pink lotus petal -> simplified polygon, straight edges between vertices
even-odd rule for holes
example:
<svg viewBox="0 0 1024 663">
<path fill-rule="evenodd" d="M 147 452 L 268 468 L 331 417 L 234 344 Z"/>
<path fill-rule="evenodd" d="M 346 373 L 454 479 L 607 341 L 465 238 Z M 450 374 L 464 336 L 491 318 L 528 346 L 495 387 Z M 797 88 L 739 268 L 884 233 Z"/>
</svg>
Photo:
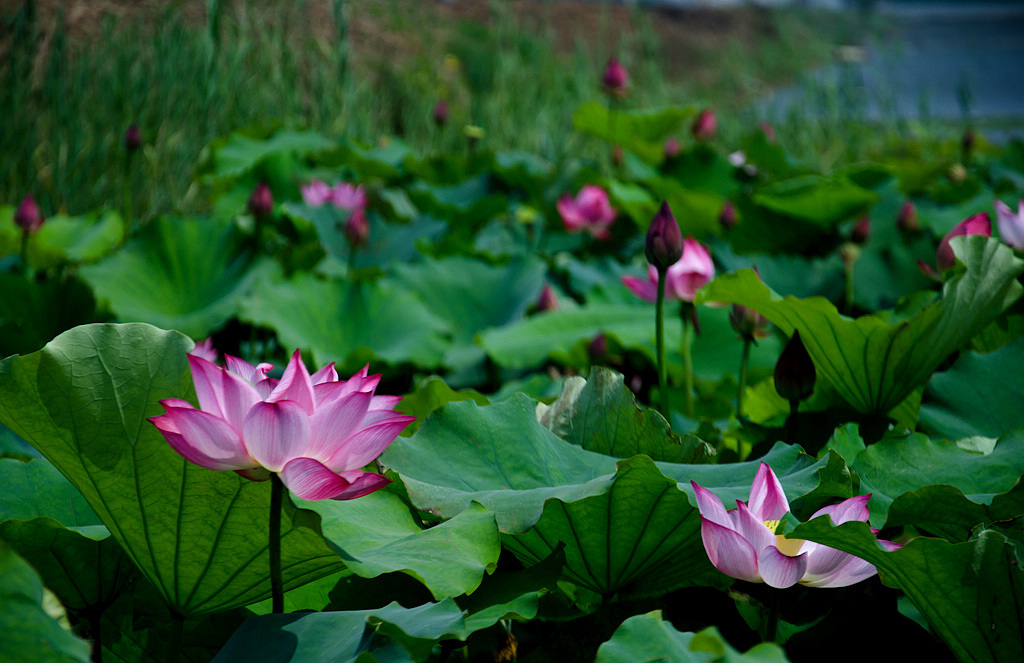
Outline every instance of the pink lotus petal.
<svg viewBox="0 0 1024 663">
<path fill-rule="evenodd" d="M 797 583 L 805 575 L 807 564 L 807 553 L 802 553 L 795 557 L 790 557 L 782 553 L 774 546 L 768 546 L 758 555 L 757 564 L 760 575 L 766 584 L 776 588 L 787 588 Z"/>
<path fill-rule="evenodd" d="M 848 564 L 851 555 L 833 548 L 812 542 L 806 542 L 803 550 L 808 554 L 807 570 L 801 584 L 807 584 L 819 581 L 830 576 L 841 566 Z"/>
<path fill-rule="evenodd" d="M 811 517 L 812 520 L 818 516 L 827 514 L 835 526 L 851 520 L 866 522 L 869 516 L 868 503 L 871 497 L 871 493 L 847 499 L 838 504 L 826 506 L 815 512 Z"/>
<path fill-rule="evenodd" d="M 712 564 L 720 571 L 731 577 L 754 582 L 761 582 L 761 577 L 758 572 L 757 556 L 751 544 L 740 535 L 728 527 L 724 527 L 701 516 L 701 532 L 704 547 Z"/>
<path fill-rule="evenodd" d="M 564 195 L 556 202 L 556 207 L 562 219 L 566 230 L 572 233 L 579 232 L 585 226 L 585 220 L 576 203 L 570 195 Z"/>
<path fill-rule="evenodd" d="M 702 518 L 705 518 L 723 527 L 734 529 L 734 525 L 731 519 L 719 498 L 712 492 L 691 481 L 691 485 L 695 493 L 696 504 Z"/>
<path fill-rule="evenodd" d="M 236 470 L 256 467 L 257 463 L 248 454 L 240 436 L 233 428 L 222 419 L 210 413 L 190 408 L 169 407 L 167 413 L 149 419 L 161 432 L 172 448 L 190 462 L 213 470 Z"/>
<path fill-rule="evenodd" d="M 243 470 L 236 470 L 235 472 L 244 478 L 254 481 L 265 481 L 269 480 L 272 473 L 261 467 Z"/>
<path fill-rule="evenodd" d="M 768 465 L 762 462 L 752 484 L 748 507 L 757 519 L 761 521 L 780 520 L 790 509 L 783 489 L 775 474 Z"/>
<path fill-rule="evenodd" d="M 378 474 L 361 472 L 356 475 L 347 473 L 343 476 L 338 475 L 317 461 L 309 458 L 297 458 L 288 462 L 281 472 L 281 479 L 291 492 L 302 499 L 311 500 L 336 499 L 353 499 L 376 491 L 389 483 L 388 479 Z"/>
<path fill-rule="evenodd" d="M 1018 210 L 1015 214 L 1009 206 L 997 199 L 993 202 L 997 213 L 997 222 L 1000 236 L 1006 244 L 1017 249 L 1024 249 L 1024 198 L 1018 202 Z"/>
<path fill-rule="evenodd" d="M 237 430 L 241 430 L 241 425 L 250 408 L 260 400 L 260 395 L 250 383 L 233 373 L 226 371 L 204 359 L 189 354 L 188 359 L 191 369 L 197 397 L 202 410 L 220 417 Z"/>
<path fill-rule="evenodd" d="M 332 190 L 326 183 L 318 180 L 314 180 L 307 185 L 300 185 L 300 191 L 304 201 L 308 206 L 315 207 L 319 207 L 323 205 L 332 198 Z"/>
<path fill-rule="evenodd" d="M 310 443 L 303 455 L 327 464 L 329 459 L 344 446 L 347 439 L 361 428 L 372 399 L 370 394 L 356 393 L 343 398 L 319 405 L 310 419 Z"/>
<path fill-rule="evenodd" d="M 387 447 L 415 417 L 407 416 L 397 416 L 383 422 L 362 428 L 344 441 L 338 449 L 325 464 L 333 471 L 339 472 L 357 469 L 366 465 L 379 456 Z"/>
<path fill-rule="evenodd" d="M 657 302 L 657 286 L 656 277 L 654 282 L 631 275 L 625 275 L 621 277 L 622 283 L 637 296 L 646 301 L 653 302 Z"/>
<path fill-rule="evenodd" d="M 767 547 L 776 546 L 776 535 L 763 522 L 754 515 L 744 503 L 737 501 L 738 509 L 728 512 L 734 529 L 746 540 L 750 543 L 754 550 L 762 550 Z"/>
<path fill-rule="evenodd" d="M 311 380 L 314 386 L 324 383 L 333 383 L 338 382 L 339 378 L 334 362 L 332 362 L 317 371 L 311 376 Z"/>
<path fill-rule="evenodd" d="M 346 182 L 338 182 L 332 187 L 330 200 L 337 207 L 352 212 L 365 208 L 367 203 L 366 198 L 365 191 L 361 185 L 357 186 Z"/>
<path fill-rule="evenodd" d="M 295 350 L 280 381 L 266 400 L 270 402 L 274 402 L 286 400 L 294 402 L 304 409 L 307 414 L 312 414 L 316 407 L 311 378 L 301 358 L 299 350 Z"/>
<path fill-rule="evenodd" d="M 308 416 L 302 407 L 290 400 L 275 402 L 261 402 L 253 406 L 243 425 L 243 435 L 250 454 L 259 465 L 272 472 L 279 472 L 288 461 L 302 455 L 308 445 L 310 437 L 310 425 Z"/>
<path fill-rule="evenodd" d="M 806 578 L 802 584 L 811 587 L 844 587 L 857 583 L 874 575 L 878 572 L 873 565 L 861 559 L 851 555 L 846 555 L 846 559 L 830 572 L 820 576 Z"/>
</svg>

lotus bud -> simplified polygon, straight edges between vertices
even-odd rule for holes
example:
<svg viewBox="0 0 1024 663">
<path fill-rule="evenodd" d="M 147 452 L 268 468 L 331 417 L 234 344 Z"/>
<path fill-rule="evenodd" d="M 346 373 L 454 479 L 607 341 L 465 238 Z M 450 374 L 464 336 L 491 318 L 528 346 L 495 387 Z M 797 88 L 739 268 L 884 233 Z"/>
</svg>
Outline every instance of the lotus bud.
<svg viewBox="0 0 1024 663">
<path fill-rule="evenodd" d="M 629 81 L 629 76 L 627 70 L 615 57 L 610 58 L 602 75 L 602 84 L 605 92 L 611 96 L 620 98 L 625 96 Z"/>
<path fill-rule="evenodd" d="M 680 142 L 676 137 L 672 136 L 667 139 L 664 144 L 664 155 L 667 160 L 670 160 L 678 157 L 681 152 L 681 146 Z"/>
<path fill-rule="evenodd" d="M 851 232 L 850 241 L 858 245 L 862 246 L 867 243 L 871 233 L 871 226 L 870 217 L 865 214 L 855 224 Z"/>
<path fill-rule="evenodd" d="M 769 143 L 773 143 L 777 142 L 777 136 L 775 131 L 773 127 L 768 121 L 763 121 L 760 123 L 760 127 L 765 137 Z"/>
<path fill-rule="evenodd" d="M 755 310 L 738 304 L 733 304 L 729 316 L 730 323 L 733 329 L 744 339 L 753 341 L 757 337 L 762 337 L 766 335 L 765 329 L 770 322 L 765 317 Z M 760 275 L 755 267 L 755 272 L 760 280 Z"/>
<path fill-rule="evenodd" d="M 699 141 L 707 141 L 712 139 L 715 135 L 717 131 L 717 122 L 716 117 L 712 109 L 706 108 L 700 112 L 694 121 L 691 127 L 692 136 Z"/>
<path fill-rule="evenodd" d="M 976 137 L 972 128 L 966 128 L 962 136 L 961 143 L 962 154 L 965 161 L 969 159 L 973 151 L 976 141 Z"/>
<path fill-rule="evenodd" d="M 982 235 L 991 238 L 991 222 L 988 214 L 983 212 L 974 215 L 958 224 L 943 238 L 938 247 L 936 254 L 936 264 L 940 273 L 944 272 L 955 266 L 956 261 L 954 253 L 950 244 L 950 239 L 957 236 L 968 235 Z"/>
<path fill-rule="evenodd" d="M 443 127 L 447 124 L 449 117 L 449 108 L 447 102 L 442 99 L 436 103 L 432 111 L 432 117 L 435 124 L 439 127 Z"/>
<path fill-rule="evenodd" d="M 645 254 L 649 263 L 655 267 L 662 273 L 666 272 L 670 266 L 678 261 L 683 253 L 683 238 L 679 227 L 666 202 L 663 202 L 653 219 L 648 229 L 645 242 Z"/>
<path fill-rule="evenodd" d="M 728 230 L 734 227 L 738 221 L 736 208 L 731 201 L 727 200 L 722 209 L 719 216 L 719 223 L 723 229 Z"/>
<path fill-rule="evenodd" d="M 588 356 L 589 356 L 592 362 L 601 360 L 608 354 L 608 344 L 606 336 L 603 332 L 600 332 L 591 340 L 587 347 Z"/>
<path fill-rule="evenodd" d="M 363 209 L 360 208 L 353 211 L 345 223 L 343 231 L 346 238 L 354 249 L 362 246 L 368 241 L 369 235 L 369 226 Z"/>
<path fill-rule="evenodd" d="M 556 311 L 559 307 L 559 305 L 554 291 L 549 284 L 545 284 L 535 306 L 536 312 Z"/>
<path fill-rule="evenodd" d="M 774 387 L 781 397 L 791 402 L 803 400 L 810 396 L 813 391 L 816 379 L 816 372 L 814 364 L 802 341 L 798 330 L 794 330 L 793 334 L 785 346 L 776 365 L 774 373 Z"/>
<path fill-rule="evenodd" d="M 267 217 L 272 213 L 274 204 L 272 195 L 270 190 L 266 183 L 261 181 L 254 189 L 248 201 L 248 211 L 258 218 Z"/>
<path fill-rule="evenodd" d="M 862 252 L 861 246 L 851 240 L 842 244 L 839 248 L 839 255 L 844 267 L 848 270 L 852 268 L 859 258 Z"/>
<path fill-rule="evenodd" d="M 127 129 L 124 136 L 124 144 L 128 154 L 132 154 L 138 150 L 141 146 L 141 134 L 137 124 L 133 123 Z"/>
<path fill-rule="evenodd" d="M 955 163 L 948 169 L 947 176 L 951 182 L 958 185 L 962 183 L 966 180 L 968 173 L 965 167 L 962 163 Z"/>
<path fill-rule="evenodd" d="M 45 217 L 41 214 L 40 210 L 32 195 L 28 194 L 23 200 L 17 209 L 14 215 L 14 223 L 26 234 L 33 234 L 38 231 L 45 221 Z"/>
<path fill-rule="evenodd" d="M 625 157 L 624 152 L 622 146 L 617 144 L 613 146 L 612 153 L 612 161 L 613 165 L 617 168 L 621 168 L 624 164 Z"/>
<path fill-rule="evenodd" d="M 915 233 L 919 232 L 921 228 L 919 219 L 914 204 L 909 198 L 902 205 L 897 218 L 897 226 L 900 231 L 906 233 Z"/>
</svg>

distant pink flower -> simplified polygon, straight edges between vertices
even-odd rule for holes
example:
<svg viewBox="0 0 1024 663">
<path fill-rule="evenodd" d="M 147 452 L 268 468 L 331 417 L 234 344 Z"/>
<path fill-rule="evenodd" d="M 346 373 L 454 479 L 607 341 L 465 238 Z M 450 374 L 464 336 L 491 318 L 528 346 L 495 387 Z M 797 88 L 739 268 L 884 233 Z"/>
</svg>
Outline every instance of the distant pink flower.
<svg viewBox="0 0 1024 663">
<path fill-rule="evenodd" d="M 937 270 L 919 260 L 917 264 L 922 271 L 931 278 L 941 281 L 941 274 L 955 266 L 956 260 L 949 241 L 954 237 L 969 235 L 982 235 L 991 238 L 991 222 L 988 214 L 983 212 L 974 215 L 957 224 L 941 241 L 936 252 L 936 260 Z"/>
<path fill-rule="evenodd" d="M 586 231 L 598 239 L 607 239 L 610 235 L 608 228 L 615 220 L 617 213 L 610 205 L 606 192 L 600 187 L 593 185 L 586 185 L 580 191 L 574 200 L 568 193 L 558 200 L 557 207 L 567 231 L 571 233 Z"/>
<path fill-rule="evenodd" d="M 319 207 L 332 200 L 333 194 L 331 187 L 324 182 L 319 180 L 312 180 L 309 184 L 300 186 L 300 191 L 304 201 L 308 205 L 312 207 Z"/>
<path fill-rule="evenodd" d="M 292 356 L 280 381 L 267 376 L 271 364 L 253 366 L 233 356 L 225 356 L 226 369 L 194 355 L 188 356 L 200 409 L 179 398 L 159 401 L 167 413 L 149 419 L 179 454 L 192 463 L 215 470 L 232 470 L 250 480 L 265 480 L 275 472 L 292 493 L 305 500 L 352 499 L 374 492 L 390 482 L 383 476 L 360 469 L 374 460 L 415 417 L 402 415 L 392 410 L 401 397 L 374 395 L 380 376 L 368 376 L 365 368 L 346 381 L 341 381 L 332 363 L 310 376 L 297 350 Z"/>
<path fill-rule="evenodd" d="M 1011 208 L 1001 201 L 997 199 L 994 203 L 997 214 L 997 222 L 1000 235 L 1004 242 L 1015 249 L 1024 249 L 1024 200 L 1018 200 L 1018 211 L 1014 213 Z"/>
<path fill-rule="evenodd" d="M 365 208 L 367 203 L 365 191 L 362 185 L 355 185 L 345 182 L 338 182 L 332 187 L 330 201 L 337 207 L 351 212 Z"/>
<path fill-rule="evenodd" d="M 446 125 L 448 121 L 450 112 L 447 102 L 442 99 L 436 103 L 432 110 L 432 119 L 438 127 L 442 127 Z"/>
<path fill-rule="evenodd" d="M 706 141 L 712 139 L 717 132 L 717 122 L 714 110 L 707 108 L 701 111 L 695 119 L 691 127 L 691 132 L 696 139 L 700 141 Z"/>
<path fill-rule="evenodd" d="M 615 57 L 610 58 L 602 75 L 602 84 L 606 92 L 612 96 L 621 97 L 625 95 L 629 82 L 629 75 L 626 69 Z"/>
<path fill-rule="evenodd" d="M 214 346 L 211 338 L 207 338 L 196 343 L 194 349 L 189 353 L 190 355 L 204 359 L 212 363 L 216 363 L 219 359 L 219 354 Z"/>
<path fill-rule="evenodd" d="M 697 241 L 691 237 L 684 240 L 682 258 L 667 268 L 665 296 L 667 300 L 693 301 L 697 291 L 713 279 L 715 274 L 714 264 L 706 249 Z M 649 265 L 647 280 L 631 275 L 622 276 L 622 281 L 632 292 L 645 301 L 655 302 L 657 298 L 658 270 L 654 265 Z"/>
<path fill-rule="evenodd" d="M 663 149 L 665 158 L 668 159 L 673 159 L 677 157 L 681 154 L 682 150 L 681 144 L 677 137 L 672 136 L 665 140 Z"/>
<path fill-rule="evenodd" d="M 15 212 L 13 219 L 16 225 L 26 234 L 33 234 L 39 230 L 45 222 L 45 218 L 42 214 L 32 195 L 30 194 L 24 198 Z"/>
<path fill-rule="evenodd" d="M 535 306 L 536 312 L 556 311 L 559 307 L 559 302 L 552 287 L 548 284 L 544 284 L 541 293 L 536 302 Z"/>
<path fill-rule="evenodd" d="M 790 509 L 782 486 L 769 466 L 762 462 L 752 484 L 748 503 L 737 500 L 737 509 L 727 512 L 720 499 L 711 492 L 692 482 L 700 515 L 703 544 L 711 562 L 718 570 L 731 577 L 752 582 L 763 582 L 775 588 L 786 588 L 798 583 L 812 587 L 842 587 L 854 584 L 875 575 L 877 571 L 873 565 L 857 557 L 814 542 L 787 538 L 776 533 L 781 519 Z M 870 494 L 847 499 L 839 504 L 823 507 L 812 515 L 812 519 L 826 514 L 836 526 L 848 521 L 867 521 L 869 514 L 867 504 L 870 498 Z M 880 545 L 887 550 L 897 549 L 899 545 L 879 540 Z"/>
<path fill-rule="evenodd" d="M 271 190 L 265 182 L 260 181 L 251 193 L 247 206 L 250 213 L 257 217 L 265 217 L 270 215 L 273 211 L 274 204 Z"/>
</svg>

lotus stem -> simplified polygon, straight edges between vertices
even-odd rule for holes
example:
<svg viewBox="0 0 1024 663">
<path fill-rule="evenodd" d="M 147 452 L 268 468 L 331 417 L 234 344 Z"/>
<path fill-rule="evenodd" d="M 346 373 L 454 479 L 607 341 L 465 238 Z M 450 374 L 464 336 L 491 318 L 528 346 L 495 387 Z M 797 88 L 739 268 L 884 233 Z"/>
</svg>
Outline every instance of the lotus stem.
<svg viewBox="0 0 1024 663">
<path fill-rule="evenodd" d="M 181 644 L 184 628 L 184 616 L 172 610 L 171 619 L 171 635 L 168 641 L 165 663 L 178 663 L 180 658 Z"/>
<path fill-rule="evenodd" d="M 126 155 L 124 171 L 122 179 L 123 217 L 123 234 L 121 240 L 121 247 L 127 242 L 131 229 L 132 201 L 130 181 L 131 171 L 131 165 L 133 154 L 130 152 Z"/>
<path fill-rule="evenodd" d="M 684 362 L 685 386 L 685 412 L 687 417 L 692 419 L 694 416 L 694 404 L 693 400 L 694 382 L 694 374 L 691 348 L 692 340 L 690 318 L 684 304 L 682 317 L 683 333 L 681 351 Z"/>
<path fill-rule="evenodd" d="M 271 496 L 269 534 L 269 552 L 272 598 L 272 612 L 276 614 L 284 612 L 284 598 L 281 563 L 281 517 L 284 487 L 283 483 L 277 473 L 271 473 Z"/>
<path fill-rule="evenodd" d="M 750 352 L 752 343 L 752 339 L 748 337 L 744 337 L 743 342 L 743 348 L 738 382 L 737 401 L 737 409 L 736 414 L 738 418 L 742 416 L 743 406 L 743 399 L 747 381 Z"/>
<path fill-rule="evenodd" d="M 853 265 L 849 263 L 845 268 L 844 272 L 845 276 L 844 283 L 844 303 L 843 310 L 846 315 L 853 316 L 854 296 L 854 288 Z"/>
<path fill-rule="evenodd" d="M 23 231 L 21 236 L 20 253 L 22 270 L 27 274 L 29 270 L 28 263 L 28 253 L 29 231 Z"/>
<path fill-rule="evenodd" d="M 667 376 L 664 348 L 664 305 L 666 285 L 666 269 L 659 269 L 656 306 L 656 350 L 659 386 L 660 412 L 668 420 L 670 411 L 668 403 Z"/>
<path fill-rule="evenodd" d="M 779 598 L 778 591 L 772 591 L 767 602 L 767 613 L 765 618 L 764 639 L 765 642 L 776 642 L 777 638 L 779 615 L 779 606 L 780 602 Z"/>
</svg>

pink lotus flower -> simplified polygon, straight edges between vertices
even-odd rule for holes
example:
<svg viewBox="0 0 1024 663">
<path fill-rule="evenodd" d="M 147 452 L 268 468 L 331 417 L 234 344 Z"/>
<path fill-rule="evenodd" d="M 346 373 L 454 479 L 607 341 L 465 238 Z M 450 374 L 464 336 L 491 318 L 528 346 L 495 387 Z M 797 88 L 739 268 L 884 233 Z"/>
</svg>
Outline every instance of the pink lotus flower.
<svg viewBox="0 0 1024 663">
<path fill-rule="evenodd" d="M 752 484 L 748 503 L 737 500 L 737 509 L 728 512 L 716 495 L 692 482 L 701 519 L 701 531 L 704 547 L 713 565 L 728 576 L 752 582 L 763 582 L 775 588 L 786 588 L 798 583 L 812 587 L 845 587 L 875 575 L 874 565 L 852 555 L 814 542 L 797 539 L 789 539 L 775 533 L 781 519 L 790 509 L 781 485 L 771 468 L 762 462 Z M 869 514 L 867 504 L 870 498 L 869 494 L 848 499 L 838 504 L 824 507 L 813 514 L 812 519 L 827 514 L 835 525 L 850 521 L 867 521 Z M 879 540 L 886 550 L 898 549 L 899 545 Z"/>
<path fill-rule="evenodd" d="M 585 185 L 574 199 L 567 194 L 560 198 L 557 203 L 557 208 L 568 232 L 575 233 L 586 231 L 598 239 L 607 239 L 610 235 L 608 228 L 615 220 L 617 213 L 615 209 L 611 207 L 606 192 L 600 187 L 593 185 Z"/>
<path fill-rule="evenodd" d="M 277 472 L 285 486 L 301 499 L 357 499 L 390 483 L 384 476 L 360 469 L 374 460 L 415 417 L 401 415 L 392 409 L 401 397 L 374 395 L 380 376 L 367 376 L 366 367 L 346 381 L 340 381 L 333 363 L 310 375 L 296 350 L 280 380 L 268 378 L 269 364 L 253 366 L 233 356 L 225 356 L 226 369 L 193 355 L 188 356 L 200 409 L 181 399 L 160 400 L 167 413 L 149 418 L 177 452 L 192 463 L 216 470 L 232 470 L 250 480 L 265 480 Z"/>
<path fill-rule="evenodd" d="M 697 241 L 691 237 L 684 240 L 682 258 L 667 268 L 665 298 L 669 300 L 677 300 L 692 302 L 697 291 L 713 279 L 715 274 L 714 264 L 706 249 Z M 632 292 L 645 301 L 657 302 L 658 271 L 654 265 L 649 265 L 647 280 L 631 275 L 622 276 L 622 281 Z"/>
<path fill-rule="evenodd" d="M 212 363 L 216 363 L 219 358 L 219 354 L 213 344 L 212 338 L 207 338 L 196 343 L 194 348 L 189 354 L 206 360 Z"/>
<path fill-rule="evenodd" d="M 970 235 L 982 235 L 991 238 L 991 222 L 988 214 L 983 212 L 974 215 L 957 224 L 941 241 L 936 252 L 936 263 L 938 270 L 919 260 L 918 266 L 924 274 L 936 280 L 941 280 L 941 274 L 955 266 L 956 260 L 950 244 L 951 237 Z"/>
<path fill-rule="evenodd" d="M 1000 235 L 1004 242 L 1015 249 L 1024 249 L 1024 200 L 1018 201 L 1018 210 L 1015 214 L 1008 205 L 997 199 L 994 203 L 997 214 L 997 222 Z"/>
<path fill-rule="evenodd" d="M 367 202 L 365 191 L 362 185 L 356 185 L 346 182 L 337 182 L 332 186 L 328 186 L 325 182 L 314 180 L 307 185 L 299 186 L 304 201 L 308 206 L 318 207 L 331 202 L 335 207 L 352 212 L 365 209 Z"/>
</svg>

